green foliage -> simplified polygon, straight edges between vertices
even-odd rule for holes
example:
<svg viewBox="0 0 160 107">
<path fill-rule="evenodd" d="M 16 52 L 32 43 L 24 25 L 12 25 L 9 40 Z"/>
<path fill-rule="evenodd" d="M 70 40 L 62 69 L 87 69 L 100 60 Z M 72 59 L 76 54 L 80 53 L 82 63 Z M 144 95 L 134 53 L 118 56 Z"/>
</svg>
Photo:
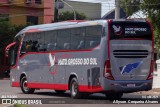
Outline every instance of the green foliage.
<svg viewBox="0 0 160 107">
<path fill-rule="evenodd" d="M 149 17 L 148 18 L 152 24 L 154 32 L 154 41 L 156 42 L 154 42 L 157 49 L 160 49 L 160 28 L 159 30 L 160 26 L 160 0 L 144 0 L 144 2 L 145 3 L 141 4 L 141 10 L 145 13 L 147 13 L 145 14 Z"/>
<path fill-rule="evenodd" d="M 74 20 L 74 13 L 69 11 L 65 11 L 67 12 L 63 12 L 59 13 L 59 21 L 73 20 Z M 86 15 L 83 13 L 78 13 L 76 10 L 76 19 L 79 20 L 83 20 L 87 19 Z"/>
<path fill-rule="evenodd" d="M 130 16 L 131 15 L 139 10 L 140 10 L 140 0 L 121 0 L 121 4 L 120 4 L 123 9 L 124 9 L 128 16 L 129 15 Z"/>
<path fill-rule="evenodd" d="M 22 104 L 15 104 L 14 107 L 26 107 L 26 105 Z"/>
<path fill-rule="evenodd" d="M 8 21 L 2 21 L 1 19 L 0 24 L 0 61 L 2 56 L 3 56 L 5 47 L 12 42 L 16 34 L 27 25 L 20 25 L 18 26 L 10 24 Z"/>
</svg>

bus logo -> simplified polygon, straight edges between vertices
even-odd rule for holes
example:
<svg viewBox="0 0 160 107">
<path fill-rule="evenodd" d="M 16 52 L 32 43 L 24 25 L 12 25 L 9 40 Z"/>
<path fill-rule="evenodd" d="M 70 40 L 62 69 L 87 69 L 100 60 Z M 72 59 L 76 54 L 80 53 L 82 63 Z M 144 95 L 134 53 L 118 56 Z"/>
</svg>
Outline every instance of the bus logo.
<svg viewBox="0 0 160 107">
<path fill-rule="evenodd" d="M 51 52 L 49 55 L 50 67 L 51 65 L 51 67 L 55 65 L 55 55 L 53 59 Z"/>
<path fill-rule="evenodd" d="M 115 35 L 121 35 L 122 34 L 122 30 L 121 26 L 112 25 L 114 26 L 111 27 L 113 27 Z"/>
<path fill-rule="evenodd" d="M 130 64 L 128 64 L 119 68 L 121 72 L 121 74 L 128 73 L 129 73 L 134 69 L 138 68 L 143 62 L 144 61 L 140 61 Z"/>
</svg>

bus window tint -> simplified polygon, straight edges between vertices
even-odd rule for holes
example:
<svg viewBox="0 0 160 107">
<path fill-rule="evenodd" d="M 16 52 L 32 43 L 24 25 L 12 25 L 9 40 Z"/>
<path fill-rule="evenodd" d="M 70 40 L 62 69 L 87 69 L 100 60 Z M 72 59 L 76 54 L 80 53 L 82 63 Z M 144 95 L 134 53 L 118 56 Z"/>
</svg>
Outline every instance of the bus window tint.
<svg viewBox="0 0 160 107">
<path fill-rule="evenodd" d="M 130 39 L 141 39 L 152 40 L 152 32 L 149 24 L 145 22 L 134 22 L 126 21 L 128 22 L 113 21 L 110 25 L 110 40 L 123 39 L 129 38 Z"/>
<path fill-rule="evenodd" d="M 10 58 L 10 65 L 13 66 L 16 64 L 17 55 L 18 53 L 19 45 L 21 40 L 20 36 L 18 37 L 16 37 L 14 41 L 16 42 L 16 45 L 12 47 L 11 46 L 10 52 L 10 56 L 9 54 Z"/>
<path fill-rule="evenodd" d="M 89 26 L 91 27 L 86 27 L 86 34 L 85 43 L 85 47 L 86 49 L 91 48 L 93 48 L 97 46 L 98 45 L 99 45 L 102 34 L 102 26 Z"/>
<path fill-rule="evenodd" d="M 58 33 L 57 39 L 57 43 L 56 50 L 66 50 L 70 49 L 70 30 L 59 30 Z"/>
<path fill-rule="evenodd" d="M 26 34 L 26 36 L 24 38 L 23 45 L 22 43 L 21 53 L 23 53 L 23 50 L 26 50 L 26 52 L 35 52 L 42 51 L 46 51 L 47 47 L 45 43 L 44 42 L 44 32 L 42 33 L 43 32 L 39 32 L 37 33 L 30 33 Z"/>
<path fill-rule="evenodd" d="M 57 41 L 56 43 L 57 31 L 46 31 L 45 34 L 45 43 L 47 46 L 47 51 L 51 51 L 56 49 Z"/>
<path fill-rule="evenodd" d="M 102 26 L 98 25 L 98 26 L 78 27 L 80 28 L 65 29 L 49 31 L 34 33 L 28 33 L 24 38 L 24 40 L 21 49 L 21 54 L 28 52 L 37 52 L 46 51 L 63 50 L 75 50 L 88 49 L 93 48 L 100 44 L 100 42 L 102 34 Z"/>
<path fill-rule="evenodd" d="M 36 46 L 38 47 L 38 51 L 46 51 L 47 50 L 47 46 L 44 42 L 45 38 L 44 32 L 40 32 L 36 33 L 36 35 L 37 37 L 35 41 L 36 42 L 35 45 Z"/>
<path fill-rule="evenodd" d="M 71 29 L 71 49 L 73 50 L 84 49 L 85 43 L 84 39 L 85 41 L 85 29 L 83 28 L 74 28 L 76 29 Z"/>
</svg>

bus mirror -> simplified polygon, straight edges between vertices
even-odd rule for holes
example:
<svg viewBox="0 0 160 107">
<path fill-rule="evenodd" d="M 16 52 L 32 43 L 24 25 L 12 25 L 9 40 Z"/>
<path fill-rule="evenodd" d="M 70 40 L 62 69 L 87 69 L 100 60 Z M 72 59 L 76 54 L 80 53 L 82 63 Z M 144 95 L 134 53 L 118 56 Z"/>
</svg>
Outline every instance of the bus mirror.
<svg viewBox="0 0 160 107">
<path fill-rule="evenodd" d="M 9 52 L 10 48 L 16 44 L 16 42 L 14 42 L 6 46 L 5 51 L 5 56 L 8 57 Z"/>
</svg>

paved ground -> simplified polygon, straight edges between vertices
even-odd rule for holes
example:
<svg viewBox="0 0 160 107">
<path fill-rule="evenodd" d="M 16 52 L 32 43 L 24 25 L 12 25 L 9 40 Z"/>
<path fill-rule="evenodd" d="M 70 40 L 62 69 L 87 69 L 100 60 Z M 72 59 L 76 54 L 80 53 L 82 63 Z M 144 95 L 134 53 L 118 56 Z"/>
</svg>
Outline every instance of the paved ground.
<svg viewBox="0 0 160 107">
<path fill-rule="evenodd" d="M 57 98 L 64 98 L 62 99 L 68 101 L 68 100 L 73 102 L 74 103 L 82 103 L 76 106 L 81 107 L 86 107 L 90 106 L 90 105 L 87 104 L 94 104 L 94 105 L 91 105 L 93 107 L 97 107 L 99 106 L 103 107 L 104 106 L 106 107 L 106 103 L 107 103 L 107 107 L 114 107 L 113 101 L 108 100 L 103 94 L 94 94 L 92 95 L 88 98 L 78 100 L 74 100 L 70 98 L 70 96 L 69 92 L 64 93 L 66 94 L 60 95 L 59 95 L 52 90 L 38 90 L 33 94 L 29 94 L 27 95 L 22 93 L 20 89 L 21 88 L 16 88 L 10 87 L 10 83 L 9 80 L 0 80 L 0 97 L 6 96 L 8 95 L 13 97 L 24 98 L 54 98 L 52 101 L 57 99 L 54 99 Z M 124 95 L 121 100 L 136 100 L 140 101 L 142 98 L 143 97 L 149 96 L 152 97 L 159 97 L 160 99 L 160 89 L 154 89 L 150 91 L 149 91 L 133 93 L 128 94 L 124 94 Z M 48 107 L 57 106 L 62 107 L 60 106 L 67 107 L 72 107 L 76 105 L 74 104 L 58 104 L 51 105 L 51 104 L 49 105 L 29 105 L 26 107 Z M 133 104 L 131 105 L 126 106 L 128 107 L 128 106 L 132 107 L 136 107 Z M 123 107 L 120 105 L 116 105 L 116 107 Z M 154 107 L 159 107 L 155 104 L 154 103 Z M 4 105 L 0 105 L 0 107 L 4 107 Z M 148 107 L 146 106 L 140 105 L 142 106 L 140 107 Z M 97 103 L 100 105 L 95 105 Z M 86 104 L 84 104 L 85 102 Z"/>
<path fill-rule="evenodd" d="M 37 91 L 33 94 L 26 95 L 21 92 L 20 88 L 18 88 L 10 87 L 10 81 L 6 79 L 2 79 L 4 80 L 0 80 L 0 98 L 6 96 L 8 96 L 20 98 L 54 98 L 53 100 L 57 100 L 55 98 L 63 98 L 63 100 L 70 101 L 74 102 L 76 104 L 56 104 L 52 105 L 53 104 L 45 105 L 25 105 L 25 106 L 26 107 L 54 107 L 52 106 L 59 107 L 72 107 L 76 106 L 81 107 L 89 107 L 87 106 L 97 107 L 101 106 L 102 107 L 106 107 L 106 103 L 107 103 L 107 107 L 128 107 L 128 106 L 132 107 L 136 107 L 138 106 L 133 104 L 131 105 L 127 105 L 129 104 L 121 105 L 123 104 L 118 105 L 112 104 L 114 102 L 107 99 L 106 98 L 103 94 L 94 94 L 92 95 L 88 98 L 78 100 L 74 100 L 70 98 L 70 96 L 69 92 L 64 93 L 66 94 L 60 95 L 59 95 L 52 90 L 35 90 Z M 150 96 L 151 97 L 159 97 L 160 99 L 160 85 L 159 81 L 160 77 L 160 72 L 155 72 L 154 74 L 153 89 L 150 91 L 144 91 L 133 93 L 128 94 L 124 94 L 124 95 L 121 100 L 138 100 L 138 101 L 142 99 L 142 97 Z M 147 105 L 143 104 L 139 105 L 142 107 L 150 107 L 151 105 Z M 151 106 L 155 107 L 159 107 L 160 103 L 157 105 L 158 104 L 154 104 Z M 11 105 L 9 105 L 0 105 L 0 107 L 7 107 Z M 77 104 L 76 105 L 77 102 L 82 104 Z M 24 107 L 24 106 L 20 106 L 20 107 Z M 82 103 L 87 103 L 85 104 Z M 99 104 L 96 104 L 97 103 Z"/>
</svg>

